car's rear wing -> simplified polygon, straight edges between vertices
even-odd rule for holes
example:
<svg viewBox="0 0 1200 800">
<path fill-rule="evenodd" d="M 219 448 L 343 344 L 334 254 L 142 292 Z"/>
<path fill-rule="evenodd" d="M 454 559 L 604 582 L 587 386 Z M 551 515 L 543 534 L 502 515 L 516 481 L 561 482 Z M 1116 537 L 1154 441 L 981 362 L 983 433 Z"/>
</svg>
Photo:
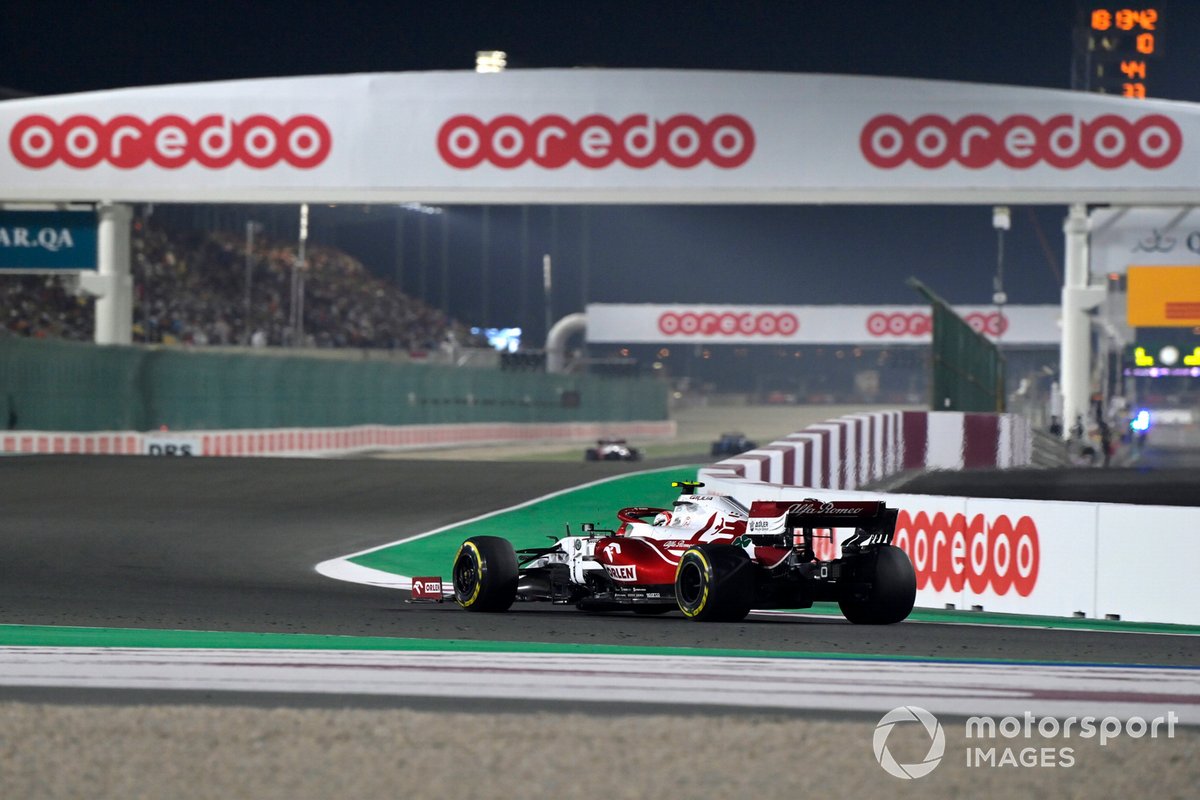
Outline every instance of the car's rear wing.
<svg viewBox="0 0 1200 800">
<path fill-rule="evenodd" d="M 798 501 L 755 501 L 751 506 L 747 532 L 750 536 L 778 536 L 800 530 L 810 533 L 814 529 L 853 528 L 857 532 L 847 543 L 859 546 L 870 543 L 890 543 L 894 535 L 898 511 L 881 501 L 847 501 L 829 502 L 812 499 Z"/>
</svg>

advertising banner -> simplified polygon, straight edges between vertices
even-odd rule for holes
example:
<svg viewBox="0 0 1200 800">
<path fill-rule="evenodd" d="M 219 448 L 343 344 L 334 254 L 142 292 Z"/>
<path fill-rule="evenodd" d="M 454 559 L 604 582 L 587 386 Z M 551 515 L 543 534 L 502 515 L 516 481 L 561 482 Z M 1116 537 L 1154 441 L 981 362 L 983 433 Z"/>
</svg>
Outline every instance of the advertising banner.
<svg viewBox="0 0 1200 800">
<path fill-rule="evenodd" d="M 591 304 L 587 306 L 587 341 L 594 343 L 728 344 L 849 344 L 866 345 L 927 344 L 931 342 L 931 319 L 929 306 L 773 306 L 681 304 L 664 305 L 642 304 Z M 1062 311 L 1057 305 L 1031 306 L 966 306 L 954 308 L 972 327 L 1002 344 L 1027 345 L 1057 345 L 1062 337 L 1058 323 Z"/>
<path fill-rule="evenodd" d="M 0 272 L 9 273 L 95 270 L 97 263 L 97 221 L 95 213 L 88 211 L 0 211 Z"/>
<path fill-rule="evenodd" d="M 1200 106 L 1153 100 L 1137 102 L 1082 92 L 871 77 L 712 71 L 533 69 L 482 75 L 468 71 L 366 74 L 232 81 L 124 89 L 0 102 L 0 200 L 71 200 L 234 202 L 450 202 L 891 203 L 1194 203 L 1200 200 Z"/>
<path fill-rule="evenodd" d="M 1131 327 L 1200 327 L 1200 266 L 1130 266 L 1127 275 L 1127 321 Z"/>
<path fill-rule="evenodd" d="M 1111 274 L 1125 275 L 1130 266 L 1183 266 L 1200 264 L 1200 209 L 1186 207 L 1121 207 L 1096 209 L 1090 213 L 1091 227 L 1089 243 L 1090 272 L 1098 279 Z"/>
</svg>

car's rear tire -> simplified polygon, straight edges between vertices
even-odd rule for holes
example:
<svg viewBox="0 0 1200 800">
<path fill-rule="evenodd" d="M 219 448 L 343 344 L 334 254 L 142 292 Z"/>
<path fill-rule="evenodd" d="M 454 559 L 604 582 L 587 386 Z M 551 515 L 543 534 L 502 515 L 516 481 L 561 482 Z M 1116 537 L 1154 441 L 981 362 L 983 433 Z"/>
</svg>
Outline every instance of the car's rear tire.
<svg viewBox="0 0 1200 800">
<path fill-rule="evenodd" d="M 600 458 L 596 450 L 590 449 L 585 452 L 585 461 L 596 461 Z"/>
<path fill-rule="evenodd" d="M 507 539 L 491 536 L 475 536 L 463 542 L 455 558 L 453 568 L 453 583 L 455 599 L 462 608 L 471 611 L 494 612 L 508 610 L 515 600 L 518 582 L 518 564 L 513 546 Z"/>
<path fill-rule="evenodd" d="M 675 585 L 678 606 L 686 617 L 699 621 L 738 621 L 744 619 L 750 610 L 754 594 L 753 565 L 745 550 L 733 545 L 698 545 L 688 549 L 682 556 L 677 569 Z"/>
<path fill-rule="evenodd" d="M 908 556 L 903 550 L 893 545 L 880 545 L 855 559 L 852 577 L 845 586 L 839 599 L 839 608 L 851 623 L 879 625 L 898 623 L 908 617 L 915 603 L 916 581 L 915 572 Z"/>
</svg>

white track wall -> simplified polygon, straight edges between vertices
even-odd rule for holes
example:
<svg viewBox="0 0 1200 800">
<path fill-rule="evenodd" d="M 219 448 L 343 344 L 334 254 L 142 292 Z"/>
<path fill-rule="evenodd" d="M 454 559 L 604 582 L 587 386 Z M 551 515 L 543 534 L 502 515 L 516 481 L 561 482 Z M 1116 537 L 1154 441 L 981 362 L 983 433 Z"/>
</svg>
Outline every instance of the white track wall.
<svg viewBox="0 0 1200 800">
<path fill-rule="evenodd" d="M 1030 464 L 1032 452 L 1032 434 L 1027 420 L 1017 415 L 952 412 L 883 411 L 849 415 L 813 425 L 773 443 L 721 461 L 700 471 L 701 479 L 733 477 L 787 485 L 834 489 L 850 489 L 908 470 L 980 468 L 1003 468 Z"/>
<path fill-rule="evenodd" d="M 884 412 L 853 417 L 867 417 L 885 451 L 874 450 L 870 439 L 855 438 L 861 427 L 845 417 L 815 426 L 784 440 L 701 470 L 699 477 L 711 491 L 728 493 L 747 504 L 755 500 L 882 500 L 899 509 L 895 543 L 908 553 L 917 573 L 918 607 L 969 609 L 1048 616 L 1119 617 L 1124 620 L 1200 625 L 1200 581 L 1195 580 L 1195 566 L 1200 563 L 1200 509 L 1170 507 L 892 494 L 848 490 L 854 476 L 873 474 L 919 468 L 918 456 L 926 468 L 961 468 L 967 453 L 980 453 L 983 445 L 972 437 L 997 441 L 995 466 L 1023 465 L 1029 462 L 1029 428 L 1019 417 L 999 416 L 994 427 L 967 415 L 938 412 Z M 811 472 L 819 480 L 784 482 L 783 453 L 792 452 L 799 463 L 808 464 L 810 450 L 822 465 L 825 442 L 831 442 L 829 467 Z M 834 546 L 818 552 L 823 559 L 837 556 L 836 540 L 845 539 L 852 531 L 838 530 Z M 901 417 L 899 425 L 884 425 L 894 414 Z M 809 474 L 793 467 L 792 476 Z"/>
</svg>

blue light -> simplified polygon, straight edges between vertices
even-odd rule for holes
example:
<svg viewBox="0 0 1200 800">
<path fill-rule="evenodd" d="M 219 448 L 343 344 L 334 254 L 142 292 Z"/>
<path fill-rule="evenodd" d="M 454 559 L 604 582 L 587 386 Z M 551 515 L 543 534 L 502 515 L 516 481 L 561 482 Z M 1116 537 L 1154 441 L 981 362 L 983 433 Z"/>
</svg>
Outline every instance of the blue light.
<svg viewBox="0 0 1200 800">
<path fill-rule="evenodd" d="M 519 348 L 522 329 L 518 327 L 512 328 L 487 328 L 471 327 L 471 333 L 475 335 L 484 335 L 491 347 L 504 352 L 516 352 Z"/>
<path fill-rule="evenodd" d="M 1130 423 L 1131 430 L 1141 432 L 1145 432 L 1150 428 L 1151 422 L 1149 410 L 1144 409 L 1140 409 L 1134 418 Z"/>
</svg>

